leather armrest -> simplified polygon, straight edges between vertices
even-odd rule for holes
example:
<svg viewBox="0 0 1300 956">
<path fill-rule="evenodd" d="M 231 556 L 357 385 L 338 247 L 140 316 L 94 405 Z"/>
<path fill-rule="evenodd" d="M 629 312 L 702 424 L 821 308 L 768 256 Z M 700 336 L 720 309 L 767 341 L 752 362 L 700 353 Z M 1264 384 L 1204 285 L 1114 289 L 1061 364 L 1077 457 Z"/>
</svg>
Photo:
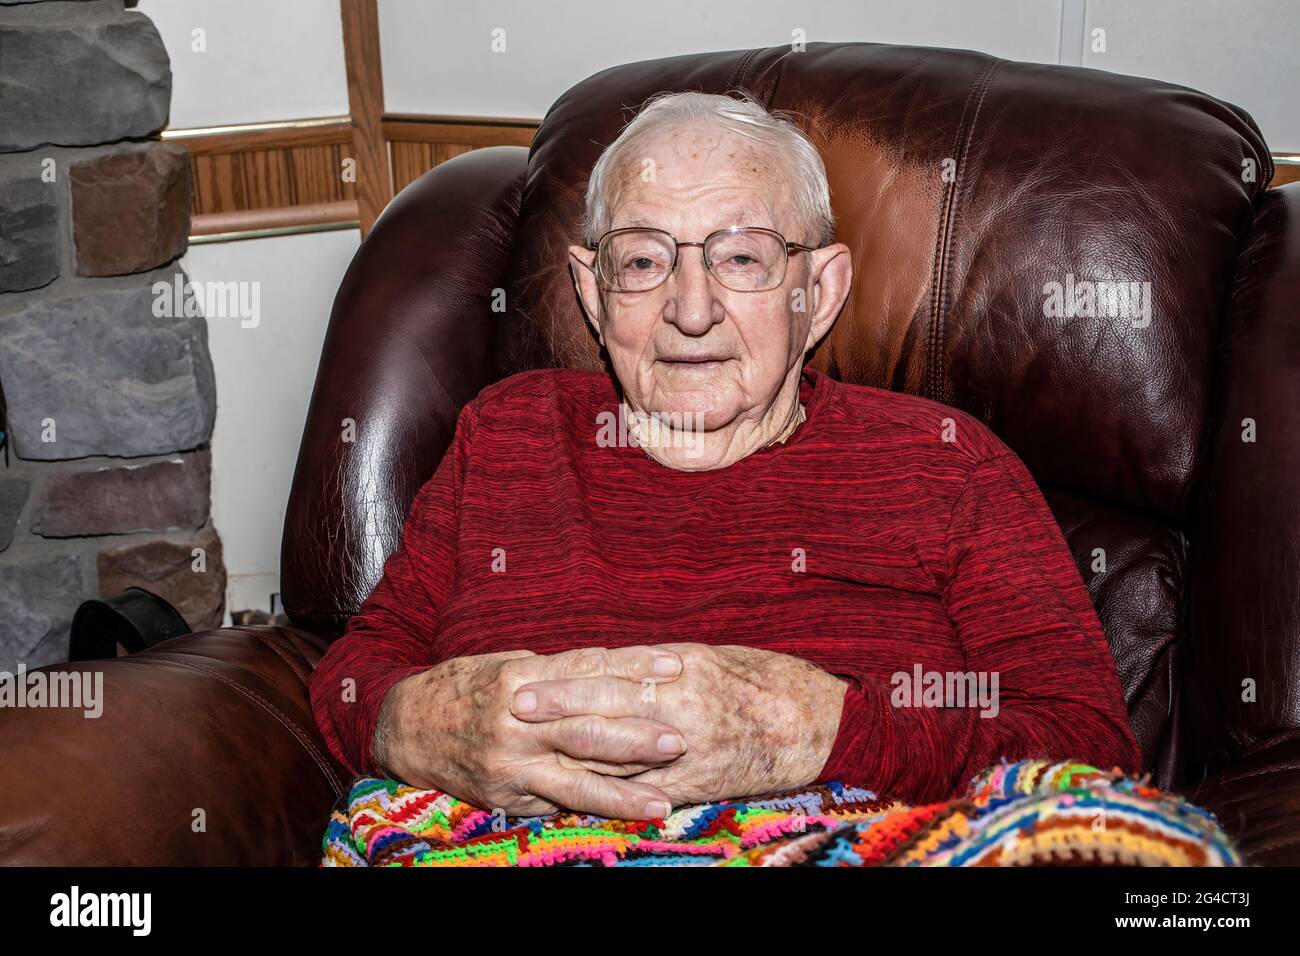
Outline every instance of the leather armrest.
<svg viewBox="0 0 1300 956">
<path fill-rule="evenodd" d="M 1224 829 L 1237 843 L 1249 863 L 1260 865 L 1300 865 L 1300 732 L 1293 732 L 1255 747 L 1225 770 L 1201 782 L 1188 796 L 1192 802 L 1215 813 Z"/>
<path fill-rule="evenodd" d="M 307 689 L 308 676 L 327 646 L 322 637 L 300 629 L 264 626 L 218 629 L 172 639 L 135 655 L 111 660 L 52 665 L 28 673 L 87 675 L 103 684 L 95 703 L 100 716 L 88 716 L 84 708 L 0 707 L 0 752 L 3 756 L 5 785 L 0 791 L 0 863 L 7 865 L 311 865 L 318 863 L 321 837 L 332 805 L 348 784 L 348 774 L 328 753 L 312 720 Z"/>
<path fill-rule="evenodd" d="M 361 245 L 339 287 L 327 329 L 287 506 L 282 541 L 280 587 L 286 612 L 294 623 L 324 633 L 341 633 L 381 577 L 386 557 L 397 548 L 409 506 L 421 486 L 432 476 L 451 441 L 460 409 L 498 376 L 493 344 L 512 264 L 512 251 L 529 151 L 523 147 L 500 146 L 473 150 L 442 163 L 406 187 L 387 207 Z"/>
<path fill-rule="evenodd" d="M 1300 730 L 1295 703 L 1300 690 L 1294 661 L 1300 642 L 1300 601 L 1296 600 L 1295 570 L 1300 553 L 1300 411 L 1294 386 L 1300 371 L 1300 317 L 1295 304 L 1300 288 L 1300 182 L 1268 190 L 1257 200 L 1251 236 L 1239 254 L 1232 299 L 1222 330 L 1216 422 L 1207 432 L 1207 468 L 1200 478 L 1189 539 L 1183 676 L 1185 775 L 1193 781 L 1232 763 L 1257 745 Z M 1255 423 L 1254 441 L 1242 441 L 1247 419 Z M 1246 679 L 1253 681 L 1254 695 L 1243 694 Z"/>
</svg>

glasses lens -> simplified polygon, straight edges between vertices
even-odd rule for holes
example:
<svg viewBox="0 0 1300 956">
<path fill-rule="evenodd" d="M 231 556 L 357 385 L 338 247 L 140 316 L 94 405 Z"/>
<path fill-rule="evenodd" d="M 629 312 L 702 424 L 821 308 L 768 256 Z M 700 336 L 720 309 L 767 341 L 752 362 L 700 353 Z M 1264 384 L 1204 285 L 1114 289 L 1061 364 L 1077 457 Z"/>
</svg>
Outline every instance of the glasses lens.
<svg viewBox="0 0 1300 956">
<path fill-rule="evenodd" d="M 783 281 L 786 258 L 784 242 L 770 232 L 743 229 L 716 235 L 706 246 L 705 254 L 713 273 L 722 284 L 735 291 L 765 291 L 777 287 Z"/>
<path fill-rule="evenodd" d="M 674 258 L 674 243 L 667 234 L 654 230 L 630 230 L 607 236 L 599 248 L 599 266 L 601 274 L 619 291 L 649 291 L 663 282 L 672 269 Z"/>
</svg>

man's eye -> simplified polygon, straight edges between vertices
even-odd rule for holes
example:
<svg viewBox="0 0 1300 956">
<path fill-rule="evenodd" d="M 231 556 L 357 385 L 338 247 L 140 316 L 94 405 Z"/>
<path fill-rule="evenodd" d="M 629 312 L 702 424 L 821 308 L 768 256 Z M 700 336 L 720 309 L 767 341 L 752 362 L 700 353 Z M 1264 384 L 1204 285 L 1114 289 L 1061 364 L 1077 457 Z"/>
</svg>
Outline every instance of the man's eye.
<svg viewBox="0 0 1300 956">
<path fill-rule="evenodd" d="M 635 257 L 628 262 L 627 267 L 635 271 L 645 271 L 651 269 L 658 268 L 658 264 L 654 259 L 644 257 Z"/>
</svg>

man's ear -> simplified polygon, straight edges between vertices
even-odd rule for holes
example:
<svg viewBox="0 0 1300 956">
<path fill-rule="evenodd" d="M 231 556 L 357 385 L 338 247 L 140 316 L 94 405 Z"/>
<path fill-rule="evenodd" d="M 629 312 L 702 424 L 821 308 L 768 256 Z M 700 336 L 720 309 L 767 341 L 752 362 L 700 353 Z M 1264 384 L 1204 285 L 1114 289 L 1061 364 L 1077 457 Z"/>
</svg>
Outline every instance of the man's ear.
<svg viewBox="0 0 1300 956">
<path fill-rule="evenodd" d="M 810 325 L 805 352 L 811 350 L 831 329 L 850 292 L 853 275 L 850 248 L 842 243 L 837 243 L 807 253 L 812 263 L 809 284 L 812 296 Z"/>
<path fill-rule="evenodd" d="M 600 321 L 600 303 L 599 290 L 595 275 L 594 266 L 596 252 L 581 245 L 569 245 L 569 263 L 571 274 L 585 317 L 595 332 L 601 345 L 604 345 Z"/>
</svg>

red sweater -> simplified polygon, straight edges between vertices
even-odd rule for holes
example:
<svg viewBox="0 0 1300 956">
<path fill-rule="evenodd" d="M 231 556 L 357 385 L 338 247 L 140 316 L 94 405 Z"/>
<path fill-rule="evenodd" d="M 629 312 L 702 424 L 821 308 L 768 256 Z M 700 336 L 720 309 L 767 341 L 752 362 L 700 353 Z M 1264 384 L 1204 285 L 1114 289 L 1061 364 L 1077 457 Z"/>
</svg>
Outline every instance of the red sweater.
<svg viewBox="0 0 1300 956">
<path fill-rule="evenodd" d="M 807 369 L 800 386 L 808 417 L 790 438 L 718 471 L 680 472 L 652 460 L 638 446 L 598 447 L 598 414 L 619 409 L 607 374 L 545 369 L 515 376 L 487 388 L 462 410 L 452 447 L 413 501 L 400 546 L 387 560 L 382 579 L 316 669 L 310 687 L 314 716 L 331 751 L 355 773 L 375 773 L 370 744 L 383 696 L 400 678 L 449 658 L 523 648 L 546 654 L 579 647 L 682 642 L 745 644 L 804 658 L 849 682 L 837 738 L 817 782 L 838 779 L 913 803 L 947 798 L 999 758 L 1072 758 L 1133 773 L 1139 762 L 1113 659 L 1072 557 L 1043 497 L 1021 461 L 976 418 L 919 397 L 844 384 Z M 979 706 L 910 706 L 900 689 L 920 672 L 998 674 L 998 714 L 981 718 Z"/>
</svg>

